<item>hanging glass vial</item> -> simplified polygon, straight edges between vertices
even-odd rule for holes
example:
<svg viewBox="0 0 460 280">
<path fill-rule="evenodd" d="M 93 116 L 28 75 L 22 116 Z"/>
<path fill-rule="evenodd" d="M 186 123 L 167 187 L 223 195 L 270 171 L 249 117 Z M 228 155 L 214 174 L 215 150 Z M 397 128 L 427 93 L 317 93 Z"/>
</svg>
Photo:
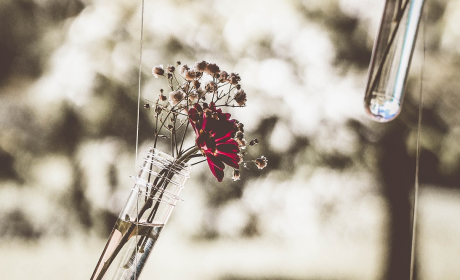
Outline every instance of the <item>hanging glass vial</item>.
<svg viewBox="0 0 460 280">
<path fill-rule="evenodd" d="M 417 33 L 422 11 L 424 0 L 387 0 L 385 6 L 380 28 L 375 42 L 368 74 L 368 78 L 365 95 L 365 109 L 368 115 L 374 120 L 380 122 L 387 122 L 397 117 L 401 110 L 404 93 L 404 89 L 416 40 Z"/>
<path fill-rule="evenodd" d="M 119 216 L 114 228 L 109 238 L 90 280 L 134 280 L 138 278 L 161 232 L 178 200 L 185 183 L 191 172 L 191 165 L 183 161 L 174 158 L 156 149 L 152 148 L 147 154 L 138 176 L 134 178 L 135 183 L 127 202 Z"/>
</svg>

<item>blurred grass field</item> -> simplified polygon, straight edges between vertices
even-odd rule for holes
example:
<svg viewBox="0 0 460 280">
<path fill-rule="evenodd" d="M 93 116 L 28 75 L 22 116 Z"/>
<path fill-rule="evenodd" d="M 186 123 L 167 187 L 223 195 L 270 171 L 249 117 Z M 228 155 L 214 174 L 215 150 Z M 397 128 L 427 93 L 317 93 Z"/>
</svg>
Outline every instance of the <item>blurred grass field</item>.
<svg viewBox="0 0 460 280">
<path fill-rule="evenodd" d="M 140 279 L 154 279 L 174 280 L 178 279 L 197 280 L 254 279 L 350 279 L 361 280 L 379 279 L 383 263 L 384 235 L 376 230 L 372 232 L 373 238 L 365 238 L 364 242 L 358 239 L 347 239 L 345 235 L 321 235 L 314 239 L 310 239 L 298 237 L 285 239 L 265 237 L 249 239 L 237 239 L 225 238 L 214 241 L 197 241 L 180 234 L 180 226 L 172 221 L 165 229 Z M 80 235 L 73 235 L 67 239 L 46 239 L 36 242 L 0 242 L 0 269 L 2 273 L 2 279 L 71 280 L 88 279 L 91 274 L 105 244 L 105 240 L 93 237 L 84 238 Z M 457 239 L 460 234 L 460 192 L 456 190 L 448 190 L 425 186 L 421 191 L 417 254 L 419 258 L 421 279 L 432 279 L 455 280 L 460 278 L 460 269 L 456 259 L 460 254 L 460 244 Z"/>
</svg>

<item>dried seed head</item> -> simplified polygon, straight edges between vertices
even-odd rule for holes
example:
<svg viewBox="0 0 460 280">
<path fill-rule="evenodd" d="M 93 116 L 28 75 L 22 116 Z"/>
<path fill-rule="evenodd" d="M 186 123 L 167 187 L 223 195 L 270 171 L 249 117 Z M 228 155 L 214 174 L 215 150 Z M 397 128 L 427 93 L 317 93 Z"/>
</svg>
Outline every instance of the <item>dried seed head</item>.
<svg viewBox="0 0 460 280">
<path fill-rule="evenodd" d="M 267 160 L 265 156 L 260 156 L 262 157 L 255 159 L 257 160 L 254 160 L 255 165 L 259 168 L 257 169 L 262 169 L 266 167 L 267 165 L 268 160 Z"/>
<path fill-rule="evenodd" d="M 207 81 L 205 84 L 205 90 L 208 92 L 214 92 L 216 91 L 218 87 L 216 83 L 213 81 Z"/>
<path fill-rule="evenodd" d="M 173 73 L 175 71 L 175 67 L 171 65 L 169 65 L 167 66 L 167 70 L 169 73 Z"/>
<path fill-rule="evenodd" d="M 191 69 L 192 70 L 187 70 L 184 72 L 184 76 L 186 80 L 191 81 L 197 78 L 197 72 L 195 70 Z"/>
<path fill-rule="evenodd" d="M 258 139 L 256 138 L 252 140 L 251 140 L 249 144 L 251 146 L 253 146 L 259 143 Z"/>
<path fill-rule="evenodd" d="M 144 105 L 145 110 L 146 109 L 150 109 L 150 105 L 151 104 L 147 103 L 145 104 Z"/>
<path fill-rule="evenodd" d="M 159 100 L 162 101 L 166 101 L 167 99 L 167 97 L 161 93 L 159 96 Z"/>
<path fill-rule="evenodd" d="M 204 61 L 198 62 L 196 62 L 195 65 L 196 70 L 202 72 L 205 70 L 207 63 L 207 62 L 203 60 Z"/>
<path fill-rule="evenodd" d="M 243 89 L 241 89 L 237 91 L 234 96 L 234 100 L 236 101 L 238 105 L 243 106 L 247 105 L 246 104 L 247 99 L 247 95 Z"/>
<path fill-rule="evenodd" d="M 217 66 L 217 65 L 213 63 L 210 63 L 206 65 L 205 70 L 204 70 L 207 74 L 212 75 L 216 74 L 220 72 L 219 66 Z"/>
<path fill-rule="evenodd" d="M 178 90 L 170 92 L 169 96 L 169 100 L 172 105 L 174 106 L 176 105 L 183 100 L 184 96 L 184 94 L 181 90 Z"/>
<path fill-rule="evenodd" d="M 219 82 L 223 83 L 226 82 L 227 82 L 228 77 L 228 73 L 225 71 L 221 71 L 223 72 L 220 72 L 219 78 Z"/>
<path fill-rule="evenodd" d="M 164 75 L 164 72 L 163 65 L 161 65 L 153 67 L 152 72 L 152 74 L 156 77 L 154 78 L 159 78 L 157 77 Z"/>
<path fill-rule="evenodd" d="M 232 177 L 233 181 L 241 180 L 240 179 L 240 173 L 239 169 L 234 169 L 233 171 L 233 175 Z"/>
<path fill-rule="evenodd" d="M 190 70 L 190 68 L 185 64 L 181 66 L 180 70 L 180 74 L 184 76 L 186 71 Z"/>
<path fill-rule="evenodd" d="M 198 80 L 194 80 L 193 82 L 192 80 L 192 84 L 195 89 L 198 89 L 200 86 L 201 85 L 199 81 Z"/>
<path fill-rule="evenodd" d="M 229 74 L 228 80 L 229 82 L 234 85 L 237 85 L 241 79 L 238 73 L 233 73 L 233 72 Z"/>
</svg>

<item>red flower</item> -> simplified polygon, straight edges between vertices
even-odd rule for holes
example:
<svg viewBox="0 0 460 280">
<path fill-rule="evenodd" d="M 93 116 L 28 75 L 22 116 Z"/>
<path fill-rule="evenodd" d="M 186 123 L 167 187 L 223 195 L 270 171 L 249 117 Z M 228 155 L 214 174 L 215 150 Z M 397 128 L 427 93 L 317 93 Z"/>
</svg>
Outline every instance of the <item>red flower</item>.
<svg viewBox="0 0 460 280">
<path fill-rule="evenodd" d="M 230 119 L 230 113 L 222 113 L 222 110 L 216 108 L 213 102 L 209 106 L 203 102 L 203 108 L 197 103 L 194 107 L 190 109 L 188 113 L 190 122 L 195 130 L 196 136 L 196 145 L 200 148 L 202 153 L 207 159 L 208 164 L 214 176 L 221 182 L 224 175 L 223 171 L 225 167 L 224 163 L 238 170 L 240 158 L 238 154 L 240 152 L 238 144 L 233 138 L 237 130 L 237 121 Z"/>
</svg>

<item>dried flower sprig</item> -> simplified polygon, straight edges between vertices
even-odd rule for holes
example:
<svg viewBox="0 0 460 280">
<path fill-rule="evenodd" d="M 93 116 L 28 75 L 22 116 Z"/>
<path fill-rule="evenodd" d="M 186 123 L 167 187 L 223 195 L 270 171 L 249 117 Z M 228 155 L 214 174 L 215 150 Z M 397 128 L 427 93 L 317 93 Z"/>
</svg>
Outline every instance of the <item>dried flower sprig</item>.
<svg viewBox="0 0 460 280">
<path fill-rule="evenodd" d="M 196 62 L 192 68 L 178 61 L 175 66 L 169 65 L 165 68 L 161 65 L 153 67 L 152 74 L 157 78 L 164 77 L 168 80 L 169 95 L 165 95 L 162 88 L 158 97 L 152 104 L 148 103 L 143 106 L 147 109 L 154 109 L 155 124 L 154 135 L 154 148 L 159 138 L 169 139 L 171 146 L 171 155 L 183 161 L 202 156 L 206 159 L 198 162 L 207 161 L 211 171 L 218 181 L 223 181 L 225 164 L 233 168 L 233 180 L 239 180 L 240 176 L 239 168 L 242 163 L 246 167 L 242 157 L 246 154 L 243 150 L 258 143 L 257 139 L 252 140 L 248 144 L 244 137 L 244 125 L 240 122 L 231 118 L 231 114 L 222 112 L 222 107 L 246 107 L 247 94 L 240 85 L 241 78 L 238 73 L 222 71 L 218 65 L 204 61 Z M 195 144 L 188 148 L 183 148 L 184 140 L 190 124 L 195 132 Z M 260 170 L 267 165 L 267 159 L 263 156 L 253 161 Z"/>
</svg>

